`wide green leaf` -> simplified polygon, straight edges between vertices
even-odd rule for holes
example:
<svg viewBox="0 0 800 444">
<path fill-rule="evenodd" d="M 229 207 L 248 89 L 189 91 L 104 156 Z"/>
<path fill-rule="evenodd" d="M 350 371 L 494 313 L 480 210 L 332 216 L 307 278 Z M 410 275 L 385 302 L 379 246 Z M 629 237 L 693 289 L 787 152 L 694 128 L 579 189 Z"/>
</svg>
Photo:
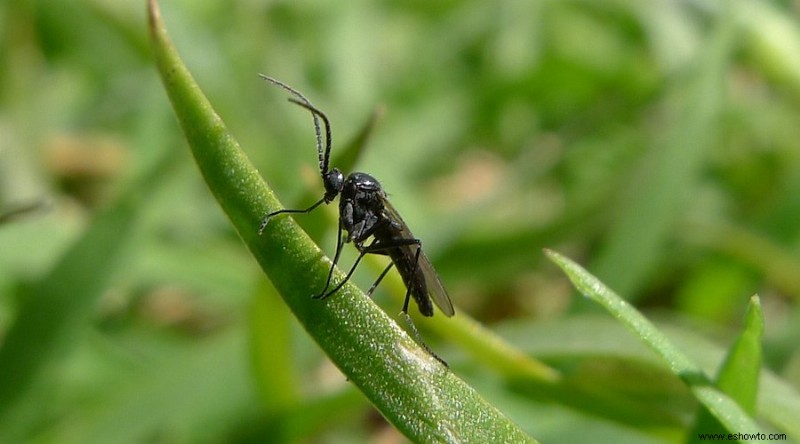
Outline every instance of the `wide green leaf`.
<svg viewBox="0 0 800 444">
<path fill-rule="evenodd" d="M 149 1 L 149 17 L 157 67 L 198 166 L 208 186 L 244 242 L 302 325 L 349 380 L 364 393 L 382 414 L 410 439 L 420 442 L 532 442 L 534 441 L 413 340 L 353 285 L 346 285 L 335 295 L 323 301 L 312 300 L 311 296 L 322 286 L 330 265 L 319 249 L 289 217 L 273 221 L 262 236 L 258 236 L 257 229 L 264 214 L 282 207 L 228 131 L 180 59 L 167 34 L 155 1 Z"/>
</svg>

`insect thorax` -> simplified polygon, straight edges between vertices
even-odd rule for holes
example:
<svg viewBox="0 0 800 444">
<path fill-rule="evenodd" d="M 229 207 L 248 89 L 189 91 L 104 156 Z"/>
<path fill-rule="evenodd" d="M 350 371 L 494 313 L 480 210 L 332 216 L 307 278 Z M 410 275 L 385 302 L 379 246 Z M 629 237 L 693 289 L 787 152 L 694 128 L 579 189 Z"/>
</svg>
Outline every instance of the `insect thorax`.
<svg viewBox="0 0 800 444">
<path fill-rule="evenodd" d="M 384 206 L 385 194 L 379 182 L 373 177 L 365 173 L 352 173 L 346 178 L 340 197 L 340 215 L 343 227 L 348 233 L 348 239 L 357 243 L 362 242 L 372 235 L 377 227 L 385 223 Z"/>
</svg>

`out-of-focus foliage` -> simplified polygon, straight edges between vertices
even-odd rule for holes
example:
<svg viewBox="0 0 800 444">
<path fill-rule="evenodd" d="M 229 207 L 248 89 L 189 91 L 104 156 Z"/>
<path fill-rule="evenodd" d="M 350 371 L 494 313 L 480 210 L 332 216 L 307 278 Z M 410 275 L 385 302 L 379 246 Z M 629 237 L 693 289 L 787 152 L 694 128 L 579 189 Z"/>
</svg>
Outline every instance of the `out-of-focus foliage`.
<svg viewBox="0 0 800 444">
<path fill-rule="evenodd" d="M 800 314 L 800 18 L 792 2 L 619 0 L 613 1 L 282 2 L 161 0 L 161 9 L 176 45 L 209 99 L 286 205 L 304 206 L 310 190 L 320 193 L 310 118 L 256 76 L 261 71 L 298 87 L 332 118 L 335 152 L 356 134 L 378 104 L 386 110 L 358 167 L 378 177 L 435 264 L 456 305 L 508 339 L 510 343 L 557 368 L 578 391 L 554 391 L 521 383 L 472 361 L 463 350 L 422 332 L 455 371 L 532 435 L 545 442 L 678 442 L 690 433 L 699 407 L 689 391 L 622 328 L 577 296 L 540 249 L 547 246 L 573 257 L 650 317 L 711 376 L 738 335 L 750 296 L 759 292 L 764 319 L 762 379 L 754 414 L 765 428 L 800 439 L 784 415 L 798 411 Z M 0 434 L 35 442 L 299 442 L 371 442 L 393 433 L 300 330 L 268 285 L 199 178 L 151 62 L 143 0 L 56 0 L 0 2 L 0 369 L 34 368 L 29 384 L 9 389 L 15 397 L 0 399 Z M 333 253 L 334 212 L 332 207 L 306 217 L 322 246 Z M 13 333 L 19 319 L 39 319 L 53 336 Z M 379 266 L 365 266 L 354 279 L 365 288 L 373 281 Z M 400 307 L 379 288 L 375 300 L 393 315 Z M 58 304 L 42 304 L 41 294 L 51 295 Z"/>
</svg>

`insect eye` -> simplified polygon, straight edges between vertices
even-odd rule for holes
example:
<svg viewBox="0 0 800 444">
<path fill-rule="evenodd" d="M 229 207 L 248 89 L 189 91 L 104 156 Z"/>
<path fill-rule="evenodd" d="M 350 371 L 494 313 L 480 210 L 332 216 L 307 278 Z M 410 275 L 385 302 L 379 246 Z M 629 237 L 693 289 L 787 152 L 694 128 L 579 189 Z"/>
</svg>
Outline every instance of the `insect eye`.
<svg viewBox="0 0 800 444">
<path fill-rule="evenodd" d="M 328 172 L 325 176 L 324 180 L 324 184 L 326 189 L 326 194 L 334 196 L 340 192 L 341 192 L 344 186 L 344 176 L 342 172 L 335 168 Z"/>
</svg>

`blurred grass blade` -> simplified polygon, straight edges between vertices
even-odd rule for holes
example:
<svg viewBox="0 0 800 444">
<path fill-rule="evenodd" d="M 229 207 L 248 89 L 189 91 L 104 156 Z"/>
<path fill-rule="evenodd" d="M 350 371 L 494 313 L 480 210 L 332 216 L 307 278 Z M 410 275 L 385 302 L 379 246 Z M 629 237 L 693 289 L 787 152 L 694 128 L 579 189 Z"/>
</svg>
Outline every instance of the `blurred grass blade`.
<svg viewBox="0 0 800 444">
<path fill-rule="evenodd" d="M 768 285 L 776 287 L 779 291 L 796 300 L 800 300 L 800 276 L 797 272 L 800 268 L 800 261 L 791 249 L 761 233 L 738 224 L 716 220 L 698 220 L 694 219 L 687 222 L 681 232 L 681 238 L 687 242 L 706 248 L 713 249 L 736 258 L 764 275 Z"/>
<path fill-rule="evenodd" d="M 333 158 L 331 164 L 336 165 L 342 171 L 353 171 L 362 155 L 365 151 L 368 144 L 373 135 L 378 124 L 385 113 L 384 107 L 378 105 L 371 113 L 367 120 L 353 137 L 343 147 Z"/>
<path fill-rule="evenodd" d="M 58 366 L 59 359 L 67 355 L 79 341 L 83 332 L 88 328 L 95 310 L 95 303 L 107 286 L 112 274 L 116 271 L 137 222 L 142 204 L 166 175 L 164 170 L 170 165 L 171 156 L 164 156 L 141 175 L 113 205 L 98 214 L 82 237 L 68 250 L 49 274 L 36 284 L 26 298 L 0 349 L 0 442 L 15 442 L 10 437 L 25 432 L 28 422 L 42 417 L 40 396 L 48 396 L 44 384 L 50 371 Z M 34 409 L 39 414 L 30 414 L 29 409 Z"/>
<path fill-rule="evenodd" d="M 322 287 L 330 264 L 304 232 L 288 217 L 273 221 L 261 238 L 256 232 L 264 213 L 279 208 L 278 202 L 227 130 L 183 64 L 168 37 L 155 1 L 149 0 L 149 18 L 157 67 L 198 166 L 207 184 L 245 243 L 300 322 L 329 357 L 354 385 L 359 388 L 384 416 L 414 442 L 508 442 L 521 443 L 534 441 L 416 343 L 353 285 L 346 285 L 335 295 L 323 301 L 312 300 L 311 296 Z"/>
<path fill-rule="evenodd" d="M 148 364 L 123 377 L 114 379 L 108 388 L 81 402 L 80 407 L 63 415 L 48 423 L 48 429 L 33 442 L 66 444 L 172 442 L 221 442 L 226 440 L 216 437 L 225 433 L 226 425 L 243 417 L 251 411 L 252 384 L 246 373 L 244 334 L 235 327 L 205 339 L 201 347 L 170 347 L 166 352 L 148 357 Z M 153 439 L 153 435 L 166 428 L 165 424 L 181 424 L 180 438 Z M 201 435 L 204 439 L 189 439 L 182 433 Z"/>
<path fill-rule="evenodd" d="M 717 387 L 738 403 L 740 407 L 751 415 L 755 413 L 762 359 L 761 339 L 764 327 L 764 320 L 758 296 L 752 296 L 745 318 L 745 325 L 742 332 L 730 349 L 718 373 L 717 382 Z M 700 442 L 698 436 L 702 433 L 723 433 L 726 429 L 705 409 L 701 409 L 692 432 L 687 438 L 687 442 Z"/>
<path fill-rule="evenodd" d="M 747 52 L 760 62 L 758 66 L 776 80 L 789 86 L 795 97 L 800 97 L 800 60 L 797 56 L 800 52 L 800 32 L 798 28 L 795 14 L 787 13 L 777 4 L 769 2 L 759 2 L 741 1 L 740 4 L 741 12 L 738 16 L 739 24 L 747 37 L 745 41 Z"/>
<path fill-rule="evenodd" d="M 494 369 L 507 378 L 517 379 L 521 378 L 546 384 L 556 384 L 562 379 L 559 371 L 526 354 L 472 318 L 466 315 L 443 319 L 439 324 L 434 322 L 420 319 L 429 328 L 438 332 L 441 337 L 450 338 L 477 360 Z"/>
<path fill-rule="evenodd" d="M 295 404 L 299 398 L 298 387 L 291 346 L 290 315 L 274 288 L 263 280 L 250 303 L 248 325 L 250 355 L 257 385 L 261 393 L 261 398 L 267 411 L 274 412 Z"/>
<path fill-rule="evenodd" d="M 584 269 L 569 259 L 551 250 L 544 250 L 548 258 L 561 268 L 580 292 L 603 307 L 667 362 L 672 373 L 685 382 L 698 400 L 731 433 L 761 433 L 760 427 L 734 400 L 714 387 L 712 383 L 699 366 L 694 363 L 681 351 L 659 330 L 639 312 Z"/>
<path fill-rule="evenodd" d="M 675 226 L 695 187 L 715 132 L 716 120 L 722 109 L 726 70 L 734 36 L 733 17 L 734 2 L 723 7 L 726 11 L 716 17 L 717 23 L 708 46 L 698 53 L 698 70 L 690 80 L 691 92 L 685 100 L 685 82 L 677 82 L 671 93 L 681 102 L 673 114 L 678 116 L 673 123 L 673 127 L 662 142 L 654 144 L 645 155 L 633 184 L 627 184 L 630 198 L 621 209 L 616 222 L 609 232 L 602 252 L 591 266 L 598 276 L 620 292 L 635 297 L 638 289 L 652 271 L 661 256 L 661 248 Z"/>
<path fill-rule="evenodd" d="M 20 204 L 10 205 L 5 208 L 0 208 L 0 225 L 16 221 L 30 215 L 47 207 L 47 203 L 41 200 Z"/>
</svg>

